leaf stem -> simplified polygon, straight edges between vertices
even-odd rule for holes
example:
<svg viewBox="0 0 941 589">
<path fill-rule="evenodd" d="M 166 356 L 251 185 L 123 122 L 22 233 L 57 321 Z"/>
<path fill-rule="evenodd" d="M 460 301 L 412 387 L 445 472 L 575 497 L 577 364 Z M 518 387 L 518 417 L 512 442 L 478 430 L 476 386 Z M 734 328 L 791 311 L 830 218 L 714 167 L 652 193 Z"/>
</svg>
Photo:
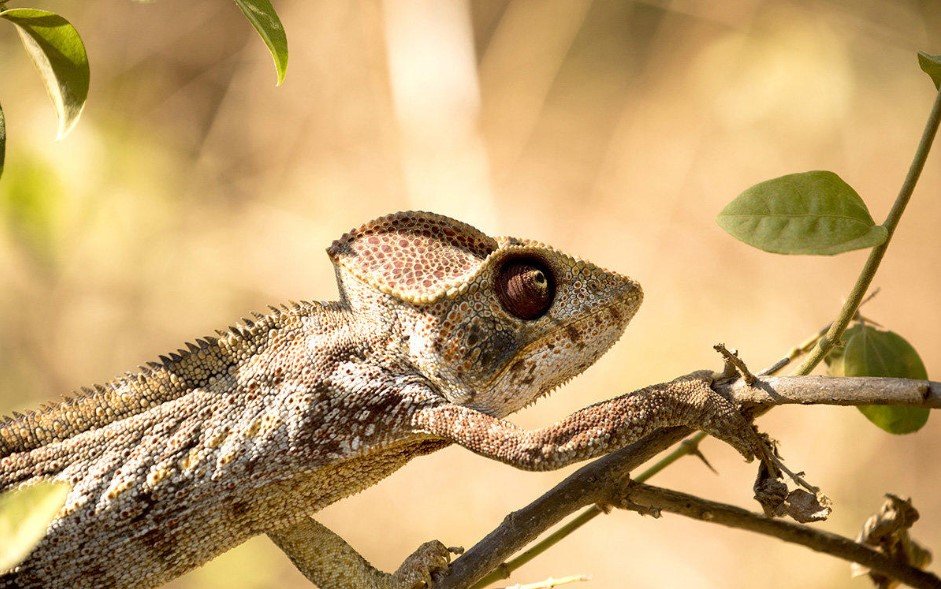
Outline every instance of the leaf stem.
<svg viewBox="0 0 941 589">
<path fill-rule="evenodd" d="M 807 375 L 812 371 L 841 338 L 849 323 L 856 314 L 865 294 L 869 288 L 883 258 L 903 213 L 911 197 L 924 166 L 933 141 L 941 122 L 941 90 L 936 98 L 909 170 L 897 197 L 883 225 L 886 229 L 888 234 L 884 243 L 872 249 L 868 258 L 839 315 L 796 372 L 795 375 Z"/>
</svg>

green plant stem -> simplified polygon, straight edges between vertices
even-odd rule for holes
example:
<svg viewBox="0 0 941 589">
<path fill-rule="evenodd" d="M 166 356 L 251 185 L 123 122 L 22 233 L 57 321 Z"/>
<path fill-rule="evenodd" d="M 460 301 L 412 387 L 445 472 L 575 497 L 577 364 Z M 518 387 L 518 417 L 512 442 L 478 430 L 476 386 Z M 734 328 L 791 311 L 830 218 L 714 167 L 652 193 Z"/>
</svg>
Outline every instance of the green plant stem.
<svg viewBox="0 0 941 589">
<path fill-rule="evenodd" d="M 856 314 L 860 304 L 872 281 L 887 250 L 894 233 L 908 203 L 923 169 L 929 152 L 941 121 L 941 90 L 936 98 L 917 149 L 905 180 L 893 205 L 883 225 L 887 231 L 886 241 L 872 250 L 857 280 L 845 302 L 838 317 L 795 373 L 797 375 L 808 375 L 840 340 L 849 323 Z"/>
</svg>

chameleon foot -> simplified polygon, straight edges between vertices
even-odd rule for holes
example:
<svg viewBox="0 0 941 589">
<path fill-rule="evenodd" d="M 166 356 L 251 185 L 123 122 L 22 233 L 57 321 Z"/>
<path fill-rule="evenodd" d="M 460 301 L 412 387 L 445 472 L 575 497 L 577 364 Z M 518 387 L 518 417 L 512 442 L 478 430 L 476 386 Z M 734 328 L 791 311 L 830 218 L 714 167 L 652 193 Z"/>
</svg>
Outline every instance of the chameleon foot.
<svg viewBox="0 0 941 589">
<path fill-rule="evenodd" d="M 407 558 L 392 576 L 394 585 L 389 589 L 422 589 L 431 585 L 433 575 L 445 572 L 450 564 L 451 554 L 459 554 L 463 552 L 463 548 L 455 547 L 447 547 L 439 541 L 435 540 L 424 543 Z"/>
<path fill-rule="evenodd" d="M 741 415 L 733 403 L 714 390 L 712 386 L 716 380 L 715 375 L 709 371 L 698 371 L 674 380 L 671 384 L 677 389 L 687 408 L 679 413 L 688 417 L 686 425 L 703 431 L 729 444 L 750 462 L 756 457 L 771 468 L 775 468 L 769 447 L 747 419 Z"/>
<path fill-rule="evenodd" d="M 461 548 L 449 548 L 437 541 L 426 542 L 407 558 L 395 573 L 389 574 L 376 569 L 339 536 L 312 518 L 305 518 L 292 525 L 271 531 L 268 535 L 288 556 L 306 578 L 322 589 L 421 589 L 431 586 L 433 575 L 445 572 L 449 566 L 451 554 L 463 552 Z"/>
</svg>

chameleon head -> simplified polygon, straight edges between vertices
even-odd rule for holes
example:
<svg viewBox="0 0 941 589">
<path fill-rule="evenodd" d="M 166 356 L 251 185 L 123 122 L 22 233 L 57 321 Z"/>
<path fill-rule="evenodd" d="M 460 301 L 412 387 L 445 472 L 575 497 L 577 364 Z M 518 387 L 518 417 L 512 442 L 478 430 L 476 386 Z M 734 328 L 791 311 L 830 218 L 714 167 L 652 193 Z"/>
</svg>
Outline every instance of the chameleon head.
<svg viewBox="0 0 941 589">
<path fill-rule="evenodd" d="M 617 341 L 642 301 L 642 290 L 637 282 L 536 242 L 514 238 L 492 238 L 463 223 L 431 213 L 398 213 L 373 221 L 335 241 L 329 252 L 335 263 L 344 297 L 353 305 L 367 297 L 371 304 L 386 304 L 394 307 L 405 334 L 401 343 L 407 358 L 450 400 L 500 417 L 519 409 L 585 370 Z"/>
</svg>

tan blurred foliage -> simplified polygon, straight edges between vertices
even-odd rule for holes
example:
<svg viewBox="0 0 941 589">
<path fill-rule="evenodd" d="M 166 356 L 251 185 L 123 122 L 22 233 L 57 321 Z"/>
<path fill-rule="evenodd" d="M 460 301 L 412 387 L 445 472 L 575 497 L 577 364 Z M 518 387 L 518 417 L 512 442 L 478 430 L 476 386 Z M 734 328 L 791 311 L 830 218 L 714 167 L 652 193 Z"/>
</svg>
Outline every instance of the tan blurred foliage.
<svg viewBox="0 0 941 589">
<path fill-rule="evenodd" d="M 858 190 L 881 221 L 908 166 L 934 90 L 915 62 L 916 49 L 941 53 L 941 2 L 850 0 L 783 2 L 752 0 L 398 2 L 275 1 L 289 35 L 292 61 L 285 85 L 277 90 L 269 55 L 230 1 L 154 2 L 37 2 L 68 17 L 85 37 L 92 65 L 92 88 L 84 118 L 68 139 L 54 144 L 55 116 L 12 30 L 0 29 L 0 91 L 8 123 L 8 159 L 0 197 L 0 410 L 20 409 L 116 374 L 272 302 L 335 297 L 333 273 L 322 250 L 353 225 L 397 209 L 429 209 L 460 218 L 490 233 L 533 237 L 635 277 L 645 285 L 647 301 L 622 342 L 585 375 L 515 419 L 528 428 L 546 424 L 586 404 L 697 368 L 718 366 L 711 344 L 726 341 L 755 366 L 765 365 L 834 317 L 865 256 L 861 253 L 825 258 L 774 256 L 750 249 L 719 231 L 712 218 L 735 195 L 758 180 L 807 169 L 833 169 Z M 586 573 L 592 587 L 865 587 L 842 562 L 767 539 L 667 516 L 657 521 L 626 512 L 599 519 L 515 575 L 517 582 Z M 327 509 L 320 518 L 387 571 L 427 538 L 470 546 L 509 512 L 557 482 L 565 473 L 525 474 L 452 448 L 411 464 L 376 488 Z M 895 438 L 876 429 L 853 409 L 792 407 L 776 410 L 760 423 L 782 441 L 785 456 L 835 499 L 836 512 L 824 528 L 852 536 L 888 491 L 912 496 L 923 517 L 912 533 L 926 545 L 941 551 L 941 508 L 938 415 L 919 434 Z M 941 215 L 941 157 L 936 149 L 878 278 L 882 293 L 864 312 L 913 342 L 934 378 L 941 378 L 941 254 L 937 228 Z M 268 541 L 259 537 L 171 585 L 177 588 L 302 587 L 306 584 Z M 703 448 L 722 476 L 689 459 L 658 477 L 658 483 L 755 508 L 749 497 L 753 468 L 712 440 Z"/>
</svg>

